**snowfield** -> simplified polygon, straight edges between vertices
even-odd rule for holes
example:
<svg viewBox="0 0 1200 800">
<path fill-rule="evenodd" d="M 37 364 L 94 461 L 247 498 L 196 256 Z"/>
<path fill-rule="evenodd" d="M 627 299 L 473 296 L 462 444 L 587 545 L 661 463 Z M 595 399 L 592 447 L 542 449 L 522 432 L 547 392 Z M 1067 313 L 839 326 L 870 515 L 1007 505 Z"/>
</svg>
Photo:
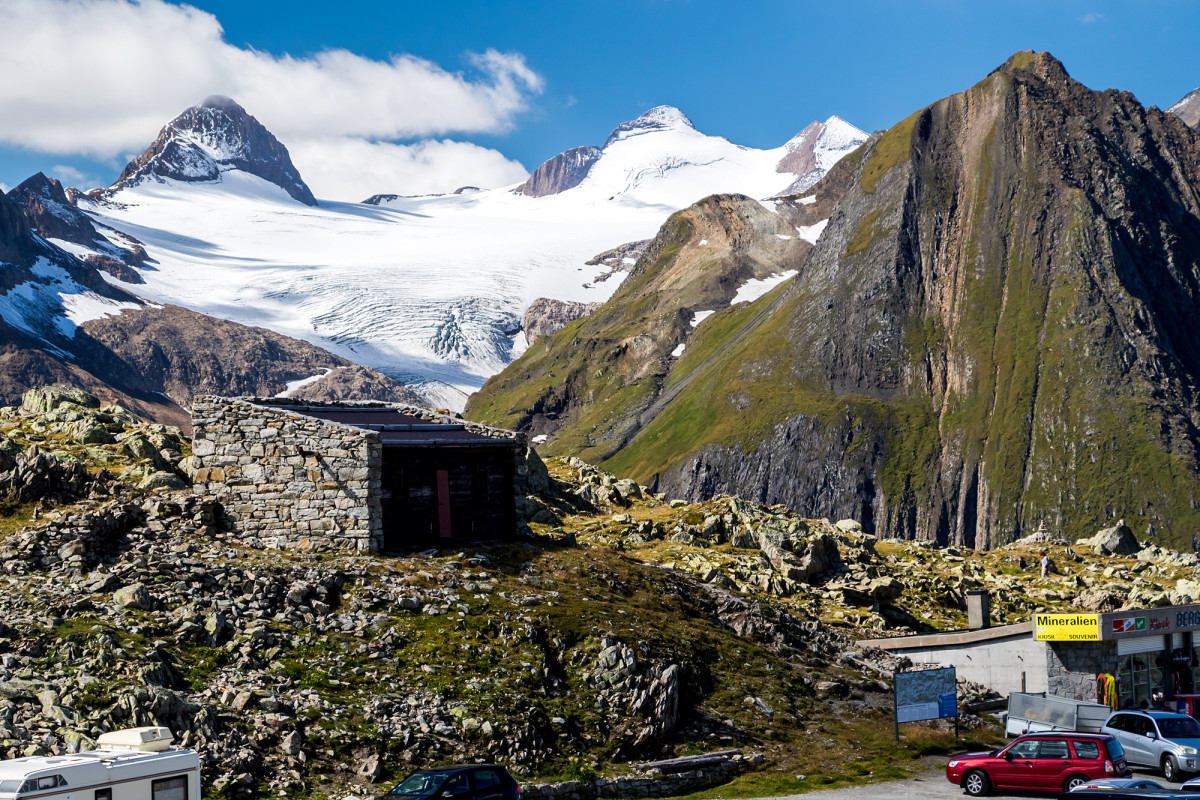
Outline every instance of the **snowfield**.
<svg viewBox="0 0 1200 800">
<path fill-rule="evenodd" d="M 775 170 L 786 149 L 754 150 L 699 133 L 677 109 L 657 109 L 652 124 L 627 123 L 616 131 L 583 183 L 560 194 L 537 198 L 512 193 L 512 187 L 452 195 L 397 198 L 378 205 L 321 201 L 316 208 L 299 203 L 276 185 L 235 169 L 222 172 L 218 181 L 194 183 L 150 179 L 116 192 L 108 202 L 80 201 L 80 207 L 100 222 L 141 241 L 154 261 L 141 270 L 145 285 L 118 284 L 151 302 L 176 304 L 210 315 L 304 339 L 401 380 L 440 405 L 461 410 L 468 395 L 524 351 L 523 313 L 537 297 L 586 302 L 606 301 L 619 286 L 624 271 L 599 281 L 607 269 L 584 262 L 619 244 L 652 237 L 670 214 L 712 193 L 733 192 L 764 199 L 788 186 L 797 176 Z M 835 144 L 845 148 L 844 130 Z"/>
</svg>

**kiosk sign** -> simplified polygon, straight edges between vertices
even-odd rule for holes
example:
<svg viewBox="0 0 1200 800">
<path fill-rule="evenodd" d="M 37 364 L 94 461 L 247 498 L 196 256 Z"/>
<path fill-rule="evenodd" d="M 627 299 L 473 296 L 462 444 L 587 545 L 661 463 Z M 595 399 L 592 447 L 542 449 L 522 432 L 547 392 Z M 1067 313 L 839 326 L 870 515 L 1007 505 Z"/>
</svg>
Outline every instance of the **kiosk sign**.
<svg viewBox="0 0 1200 800">
<path fill-rule="evenodd" d="M 1099 614 L 1036 614 L 1035 619 L 1035 640 L 1040 641 L 1101 641 Z M 1146 625 L 1143 619 L 1142 626 Z"/>
</svg>

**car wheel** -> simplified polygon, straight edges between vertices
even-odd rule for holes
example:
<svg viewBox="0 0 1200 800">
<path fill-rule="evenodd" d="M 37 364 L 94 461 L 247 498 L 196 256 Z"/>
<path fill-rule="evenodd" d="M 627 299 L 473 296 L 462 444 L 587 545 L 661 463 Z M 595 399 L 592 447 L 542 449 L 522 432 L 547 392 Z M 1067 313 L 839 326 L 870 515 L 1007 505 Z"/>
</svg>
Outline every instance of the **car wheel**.
<svg viewBox="0 0 1200 800">
<path fill-rule="evenodd" d="M 1085 777 L 1076 775 L 1068 778 L 1064 784 L 1063 791 L 1066 792 L 1071 792 L 1088 781 Z"/>
<path fill-rule="evenodd" d="M 975 797 L 986 795 L 990 788 L 990 781 L 988 777 L 984 772 L 978 770 L 974 770 L 967 773 L 964 777 L 961 785 L 968 795 Z"/>
<path fill-rule="evenodd" d="M 1162 771 L 1164 779 L 1170 782 L 1175 782 L 1179 776 L 1179 771 L 1173 759 L 1169 756 L 1164 756 L 1162 762 Z"/>
</svg>

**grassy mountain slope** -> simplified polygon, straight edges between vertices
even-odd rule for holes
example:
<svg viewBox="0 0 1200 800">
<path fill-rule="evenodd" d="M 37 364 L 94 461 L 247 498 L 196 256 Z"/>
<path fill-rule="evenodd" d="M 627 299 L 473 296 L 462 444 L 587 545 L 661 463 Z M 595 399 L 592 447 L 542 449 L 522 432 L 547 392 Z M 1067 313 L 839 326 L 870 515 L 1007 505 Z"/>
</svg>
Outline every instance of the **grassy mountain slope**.
<svg viewBox="0 0 1200 800">
<path fill-rule="evenodd" d="M 854 517 L 879 533 L 988 547 L 1015 538 L 1044 522 L 1076 536 L 1121 515 L 1140 530 L 1152 526 L 1174 542 L 1190 547 L 1198 503 L 1196 379 L 1200 372 L 1200 333 L 1190 321 L 1200 299 L 1200 147 L 1195 133 L 1169 114 L 1141 107 L 1129 93 L 1088 91 L 1046 53 L 1019 53 L 980 83 L 915 113 L 838 165 L 853 172 L 819 241 L 790 285 L 753 305 L 718 314 L 699 328 L 661 383 L 688 382 L 654 416 L 610 406 L 605 413 L 631 428 L 608 450 L 578 447 L 594 430 L 572 423 L 551 438 L 553 449 L 607 457 L 607 467 L 685 498 L 727 493 L 834 517 Z M 579 348 L 588 348 L 588 328 L 578 327 Z"/>
</svg>

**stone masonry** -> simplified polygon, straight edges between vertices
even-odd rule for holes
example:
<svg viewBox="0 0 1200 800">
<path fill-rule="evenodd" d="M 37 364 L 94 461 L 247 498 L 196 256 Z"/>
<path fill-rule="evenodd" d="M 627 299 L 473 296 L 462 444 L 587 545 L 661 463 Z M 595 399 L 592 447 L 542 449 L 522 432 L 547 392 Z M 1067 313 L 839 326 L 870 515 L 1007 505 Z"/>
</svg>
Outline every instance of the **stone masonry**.
<svg viewBox="0 0 1200 800">
<path fill-rule="evenodd" d="M 433 422 L 461 425 L 473 433 L 493 438 L 515 438 L 519 443 L 513 494 L 522 501 L 529 484 L 524 436 L 407 405 L 372 402 L 323 403 L 279 398 L 227 398 L 208 396 L 193 401 L 193 484 L 195 495 L 221 503 L 225 521 L 249 546 L 318 549 L 380 550 L 384 544 L 380 498 L 383 444 L 377 431 L 306 416 L 288 408 L 317 405 L 338 408 L 386 407 Z"/>
<path fill-rule="evenodd" d="M 1048 693 L 1055 696 L 1091 702 L 1096 702 L 1096 676 L 1103 672 L 1110 672 L 1114 669 L 1117 659 L 1115 642 L 1051 642 L 1046 649 L 1047 661 Z"/>
<path fill-rule="evenodd" d="M 241 399 L 202 397 L 193 402 L 194 491 L 198 496 L 215 500 L 223 505 L 227 521 L 251 546 L 289 546 L 319 549 L 377 550 L 382 544 L 379 486 L 382 445 L 376 432 L 316 419 Z"/>
</svg>

